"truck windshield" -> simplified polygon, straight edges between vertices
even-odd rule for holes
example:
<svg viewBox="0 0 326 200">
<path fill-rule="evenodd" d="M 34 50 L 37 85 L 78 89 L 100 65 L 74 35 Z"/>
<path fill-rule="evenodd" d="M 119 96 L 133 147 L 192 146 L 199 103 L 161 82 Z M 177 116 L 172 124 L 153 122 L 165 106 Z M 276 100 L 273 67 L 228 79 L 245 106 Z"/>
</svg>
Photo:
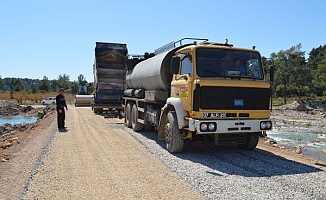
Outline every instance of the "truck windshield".
<svg viewBox="0 0 326 200">
<path fill-rule="evenodd" d="M 203 77 L 240 77 L 256 79 L 264 79 L 263 71 L 261 63 L 260 54 L 255 52 L 234 50 L 230 49 L 224 49 L 202 48 L 198 48 L 196 51 L 196 71 L 198 76 Z"/>
<path fill-rule="evenodd" d="M 80 85 L 78 89 L 78 94 L 81 95 L 87 95 L 87 86 L 85 85 Z"/>
</svg>

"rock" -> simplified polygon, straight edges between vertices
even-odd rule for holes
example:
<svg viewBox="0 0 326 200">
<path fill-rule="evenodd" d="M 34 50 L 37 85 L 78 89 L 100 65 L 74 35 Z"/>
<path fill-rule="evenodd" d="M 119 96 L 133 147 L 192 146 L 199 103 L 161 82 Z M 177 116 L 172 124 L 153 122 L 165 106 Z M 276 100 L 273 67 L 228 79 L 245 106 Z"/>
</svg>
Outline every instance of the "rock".
<svg viewBox="0 0 326 200">
<path fill-rule="evenodd" d="M 5 149 L 13 145 L 13 143 L 11 142 L 7 142 L 5 143 L 0 145 L 0 148 Z"/>
<path fill-rule="evenodd" d="M 18 141 L 18 137 L 15 137 L 8 139 L 8 142 L 11 142 Z"/>
<path fill-rule="evenodd" d="M 275 140 L 272 138 L 268 138 L 266 141 L 266 143 L 273 145 L 273 144 L 277 144 L 276 140 Z"/>
<path fill-rule="evenodd" d="M 302 111 L 308 111 L 309 110 L 305 104 L 300 104 L 293 110 Z"/>
<path fill-rule="evenodd" d="M 296 148 L 296 151 L 294 151 L 298 154 L 302 154 L 302 148 L 303 147 L 299 146 L 294 147 Z"/>
<path fill-rule="evenodd" d="M 37 116 L 40 120 L 41 119 L 44 117 L 44 112 L 40 111 L 38 111 Z"/>
<path fill-rule="evenodd" d="M 5 127 L 4 126 L 0 126 L 0 135 L 4 134 Z"/>
<path fill-rule="evenodd" d="M 7 123 L 8 124 L 5 124 L 1 126 L 0 127 L 0 136 L 3 135 L 9 134 L 14 132 L 17 131 L 22 131 L 20 132 L 24 131 L 30 127 L 34 126 L 31 124 L 24 124 L 26 123 L 19 124 L 15 124 L 13 127 L 12 125 Z"/>
<path fill-rule="evenodd" d="M 22 111 L 25 113 L 32 110 L 32 107 L 28 105 L 29 106 L 24 106 L 22 107 Z"/>
</svg>

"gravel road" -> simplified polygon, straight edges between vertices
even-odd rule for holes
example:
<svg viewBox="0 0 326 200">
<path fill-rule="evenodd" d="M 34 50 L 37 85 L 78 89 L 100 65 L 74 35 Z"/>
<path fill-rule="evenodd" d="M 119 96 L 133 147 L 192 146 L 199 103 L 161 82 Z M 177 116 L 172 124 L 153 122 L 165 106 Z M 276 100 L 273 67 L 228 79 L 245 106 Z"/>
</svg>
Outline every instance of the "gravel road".
<svg viewBox="0 0 326 200">
<path fill-rule="evenodd" d="M 57 132 L 48 153 L 38 171 L 32 178 L 28 187 L 22 196 L 22 199 L 200 199 L 200 194 L 184 182 L 172 171 L 164 165 L 151 154 L 125 130 L 121 120 L 113 119 L 106 119 L 102 116 L 93 114 L 90 108 L 84 108 L 72 108 L 68 110 L 66 124 L 68 127 L 68 132 Z"/>
<path fill-rule="evenodd" d="M 183 153 L 171 154 L 166 151 L 164 141 L 157 140 L 156 132 L 143 132 L 137 133 L 125 127 L 122 120 L 105 118 L 99 115 L 94 115 L 88 107 L 69 107 L 66 120 L 67 132 L 59 132 L 55 130 L 55 120 L 46 127 L 39 125 L 33 132 L 44 133 L 43 137 L 47 138 L 46 142 L 39 143 L 35 142 L 34 148 L 40 148 L 38 156 L 34 161 L 31 170 L 23 172 L 19 183 L 24 182 L 20 191 L 12 194 L 20 188 L 18 187 L 10 191 L 6 183 L 13 185 L 14 179 L 18 177 L 16 169 L 11 169 L 12 177 L 0 171 L 0 199 L 159 199 L 326 199 L 326 180 L 325 165 L 307 163 L 283 157 L 267 148 L 260 147 L 253 151 L 240 150 L 234 147 L 217 147 L 213 145 L 194 142 L 186 142 Z M 20 161 L 24 160 L 17 151 L 8 162 L 4 164 L 0 169 L 7 169 L 10 162 L 14 162 L 20 157 Z"/>
</svg>

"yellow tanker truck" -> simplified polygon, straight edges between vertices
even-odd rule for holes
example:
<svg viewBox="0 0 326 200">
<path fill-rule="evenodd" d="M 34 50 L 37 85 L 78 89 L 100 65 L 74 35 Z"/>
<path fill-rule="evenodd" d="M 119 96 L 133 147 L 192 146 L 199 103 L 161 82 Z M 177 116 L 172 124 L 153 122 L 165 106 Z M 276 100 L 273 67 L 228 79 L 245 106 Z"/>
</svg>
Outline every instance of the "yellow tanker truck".
<svg viewBox="0 0 326 200">
<path fill-rule="evenodd" d="M 270 116 L 270 99 L 271 93 L 270 84 L 266 82 L 266 77 L 260 53 L 256 49 L 241 48 L 235 47 L 231 44 L 210 42 L 206 39 L 186 38 L 170 43 L 155 51 L 155 53 L 147 59 L 137 59 L 133 58 L 125 78 L 126 84 L 122 105 L 125 115 L 125 125 L 137 131 L 157 129 L 159 139 L 165 140 L 167 149 L 170 153 L 183 151 L 184 140 L 190 140 L 203 139 L 214 142 L 215 145 L 224 144 L 234 144 L 244 149 L 255 149 L 260 136 L 267 131 L 272 129 L 272 120 Z M 193 39 L 191 43 L 182 44 L 188 39 Z M 274 73 L 271 71 L 271 81 Z"/>
</svg>

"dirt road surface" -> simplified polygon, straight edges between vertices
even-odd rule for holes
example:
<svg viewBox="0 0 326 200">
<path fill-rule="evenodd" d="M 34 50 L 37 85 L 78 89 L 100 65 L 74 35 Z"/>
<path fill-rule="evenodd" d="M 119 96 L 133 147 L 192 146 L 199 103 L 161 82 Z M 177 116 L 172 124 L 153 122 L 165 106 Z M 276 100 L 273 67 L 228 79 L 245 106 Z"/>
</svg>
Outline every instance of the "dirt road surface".
<svg viewBox="0 0 326 200">
<path fill-rule="evenodd" d="M 254 151 L 247 151 L 231 148 L 218 148 L 195 143 L 186 144 L 184 153 L 172 155 L 164 149 L 164 142 L 156 140 L 155 132 L 136 133 L 124 127 L 123 120 L 105 118 L 100 115 L 96 115 L 87 107 L 70 107 L 66 114 L 67 132 L 58 132 L 56 128 L 56 114 L 49 115 L 44 119 L 36 124 L 34 128 L 24 133 L 25 137 L 18 135 L 17 143 L 6 151 L 7 161 L 2 163 L 0 167 L 0 200 L 15 199 L 153 199 L 281 199 L 326 199 L 326 180 L 325 165 L 308 158 L 268 146 L 261 142 L 258 149 Z"/>
</svg>

